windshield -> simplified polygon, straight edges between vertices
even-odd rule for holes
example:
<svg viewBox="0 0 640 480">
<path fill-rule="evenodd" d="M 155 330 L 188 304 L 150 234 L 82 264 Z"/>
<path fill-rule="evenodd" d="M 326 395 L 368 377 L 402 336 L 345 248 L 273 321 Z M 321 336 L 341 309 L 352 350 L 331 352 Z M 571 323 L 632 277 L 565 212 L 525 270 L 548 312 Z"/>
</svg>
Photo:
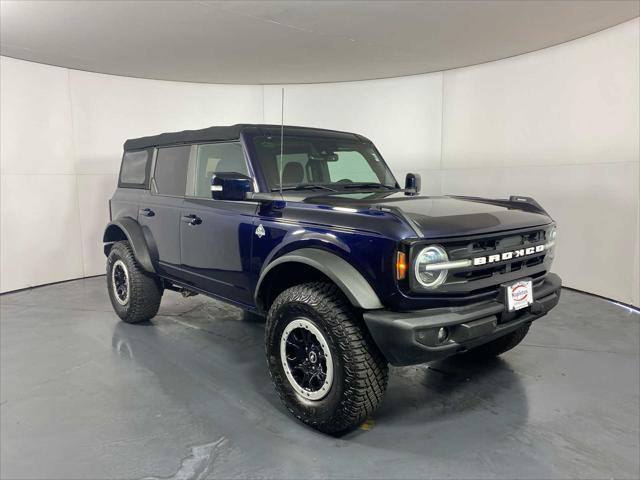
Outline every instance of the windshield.
<svg viewBox="0 0 640 480">
<path fill-rule="evenodd" d="M 284 146 L 281 160 L 280 136 L 257 136 L 252 139 L 257 157 L 256 159 L 265 176 L 269 189 L 275 191 L 280 189 L 280 176 L 279 167 L 282 160 L 282 190 L 303 189 L 345 190 L 350 189 L 393 189 L 397 187 L 394 177 L 372 144 L 354 141 L 322 137 L 284 136 Z"/>
</svg>

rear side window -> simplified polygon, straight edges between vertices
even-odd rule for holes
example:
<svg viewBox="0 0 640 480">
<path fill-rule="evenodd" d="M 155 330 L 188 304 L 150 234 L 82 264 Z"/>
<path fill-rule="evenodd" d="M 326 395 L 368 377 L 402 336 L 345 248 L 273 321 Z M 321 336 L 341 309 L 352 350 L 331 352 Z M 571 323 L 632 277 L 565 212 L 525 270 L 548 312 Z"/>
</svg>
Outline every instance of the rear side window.
<svg viewBox="0 0 640 480">
<path fill-rule="evenodd" d="M 178 196 L 185 196 L 187 171 L 189 161 L 190 151 L 190 146 L 180 146 L 174 147 L 158 148 L 154 178 L 158 193 L 165 195 Z"/>
<path fill-rule="evenodd" d="M 119 187 L 132 188 L 147 188 L 149 179 L 150 162 L 151 154 L 151 150 L 141 150 L 137 151 L 129 151 L 124 153 L 120 174 L 119 183 Z"/>
</svg>

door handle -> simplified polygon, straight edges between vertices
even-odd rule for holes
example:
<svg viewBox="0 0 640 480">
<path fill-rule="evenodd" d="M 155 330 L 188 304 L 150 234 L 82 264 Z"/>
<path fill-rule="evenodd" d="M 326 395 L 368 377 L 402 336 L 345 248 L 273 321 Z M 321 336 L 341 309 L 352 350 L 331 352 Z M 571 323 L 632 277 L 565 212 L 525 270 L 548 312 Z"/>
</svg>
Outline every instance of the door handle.
<svg viewBox="0 0 640 480">
<path fill-rule="evenodd" d="M 202 223 L 202 219 L 196 215 L 192 214 L 188 215 L 186 215 L 182 216 L 182 221 L 189 224 L 193 226 L 198 225 Z"/>
<path fill-rule="evenodd" d="M 144 216 L 147 217 L 151 217 L 155 215 L 155 212 L 149 208 L 139 209 L 139 214 Z"/>
</svg>

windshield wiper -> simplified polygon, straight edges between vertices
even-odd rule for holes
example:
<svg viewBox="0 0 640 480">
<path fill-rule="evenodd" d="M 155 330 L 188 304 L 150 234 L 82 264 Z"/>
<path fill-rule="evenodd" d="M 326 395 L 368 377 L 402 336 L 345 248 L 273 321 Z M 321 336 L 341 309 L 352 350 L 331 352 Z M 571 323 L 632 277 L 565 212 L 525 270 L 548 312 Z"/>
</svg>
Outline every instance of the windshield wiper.
<svg viewBox="0 0 640 480">
<path fill-rule="evenodd" d="M 368 182 L 353 182 L 351 183 L 342 184 L 344 188 L 382 188 L 394 190 L 396 189 L 396 187 L 378 183 Z"/>
<path fill-rule="evenodd" d="M 283 186 L 282 189 L 283 191 L 300 190 L 305 190 L 322 189 L 331 191 L 335 192 L 336 190 L 325 185 L 317 184 L 300 184 L 302 185 L 290 186 Z M 270 190 L 274 192 L 280 191 L 280 187 L 275 187 Z"/>
</svg>

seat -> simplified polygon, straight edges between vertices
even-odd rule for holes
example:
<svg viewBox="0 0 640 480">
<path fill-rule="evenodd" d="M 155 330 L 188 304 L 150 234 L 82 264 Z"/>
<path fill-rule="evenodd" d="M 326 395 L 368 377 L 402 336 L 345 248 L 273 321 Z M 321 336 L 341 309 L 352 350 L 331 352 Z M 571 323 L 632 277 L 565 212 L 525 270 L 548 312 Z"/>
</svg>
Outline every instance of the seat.
<svg viewBox="0 0 640 480">
<path fill-rule="evenodd" d="M 244 161 L 242 159 L 232 158 L 222 158 L 218 163 L 215 170 L 216 173 L 222 173 L 220 172 L 231 173 L 239 173 L 246 174 L 246 169 L 244 165 Z"/>
<path fill-rule="evenodd" d="M 304 170 L 302 164 L 295 162 L 290 162 L 286 164 L 283 170 L 282 179 L 283 184 L 297 184 L 301 183 L 304 179 Z"/>
</svg>

